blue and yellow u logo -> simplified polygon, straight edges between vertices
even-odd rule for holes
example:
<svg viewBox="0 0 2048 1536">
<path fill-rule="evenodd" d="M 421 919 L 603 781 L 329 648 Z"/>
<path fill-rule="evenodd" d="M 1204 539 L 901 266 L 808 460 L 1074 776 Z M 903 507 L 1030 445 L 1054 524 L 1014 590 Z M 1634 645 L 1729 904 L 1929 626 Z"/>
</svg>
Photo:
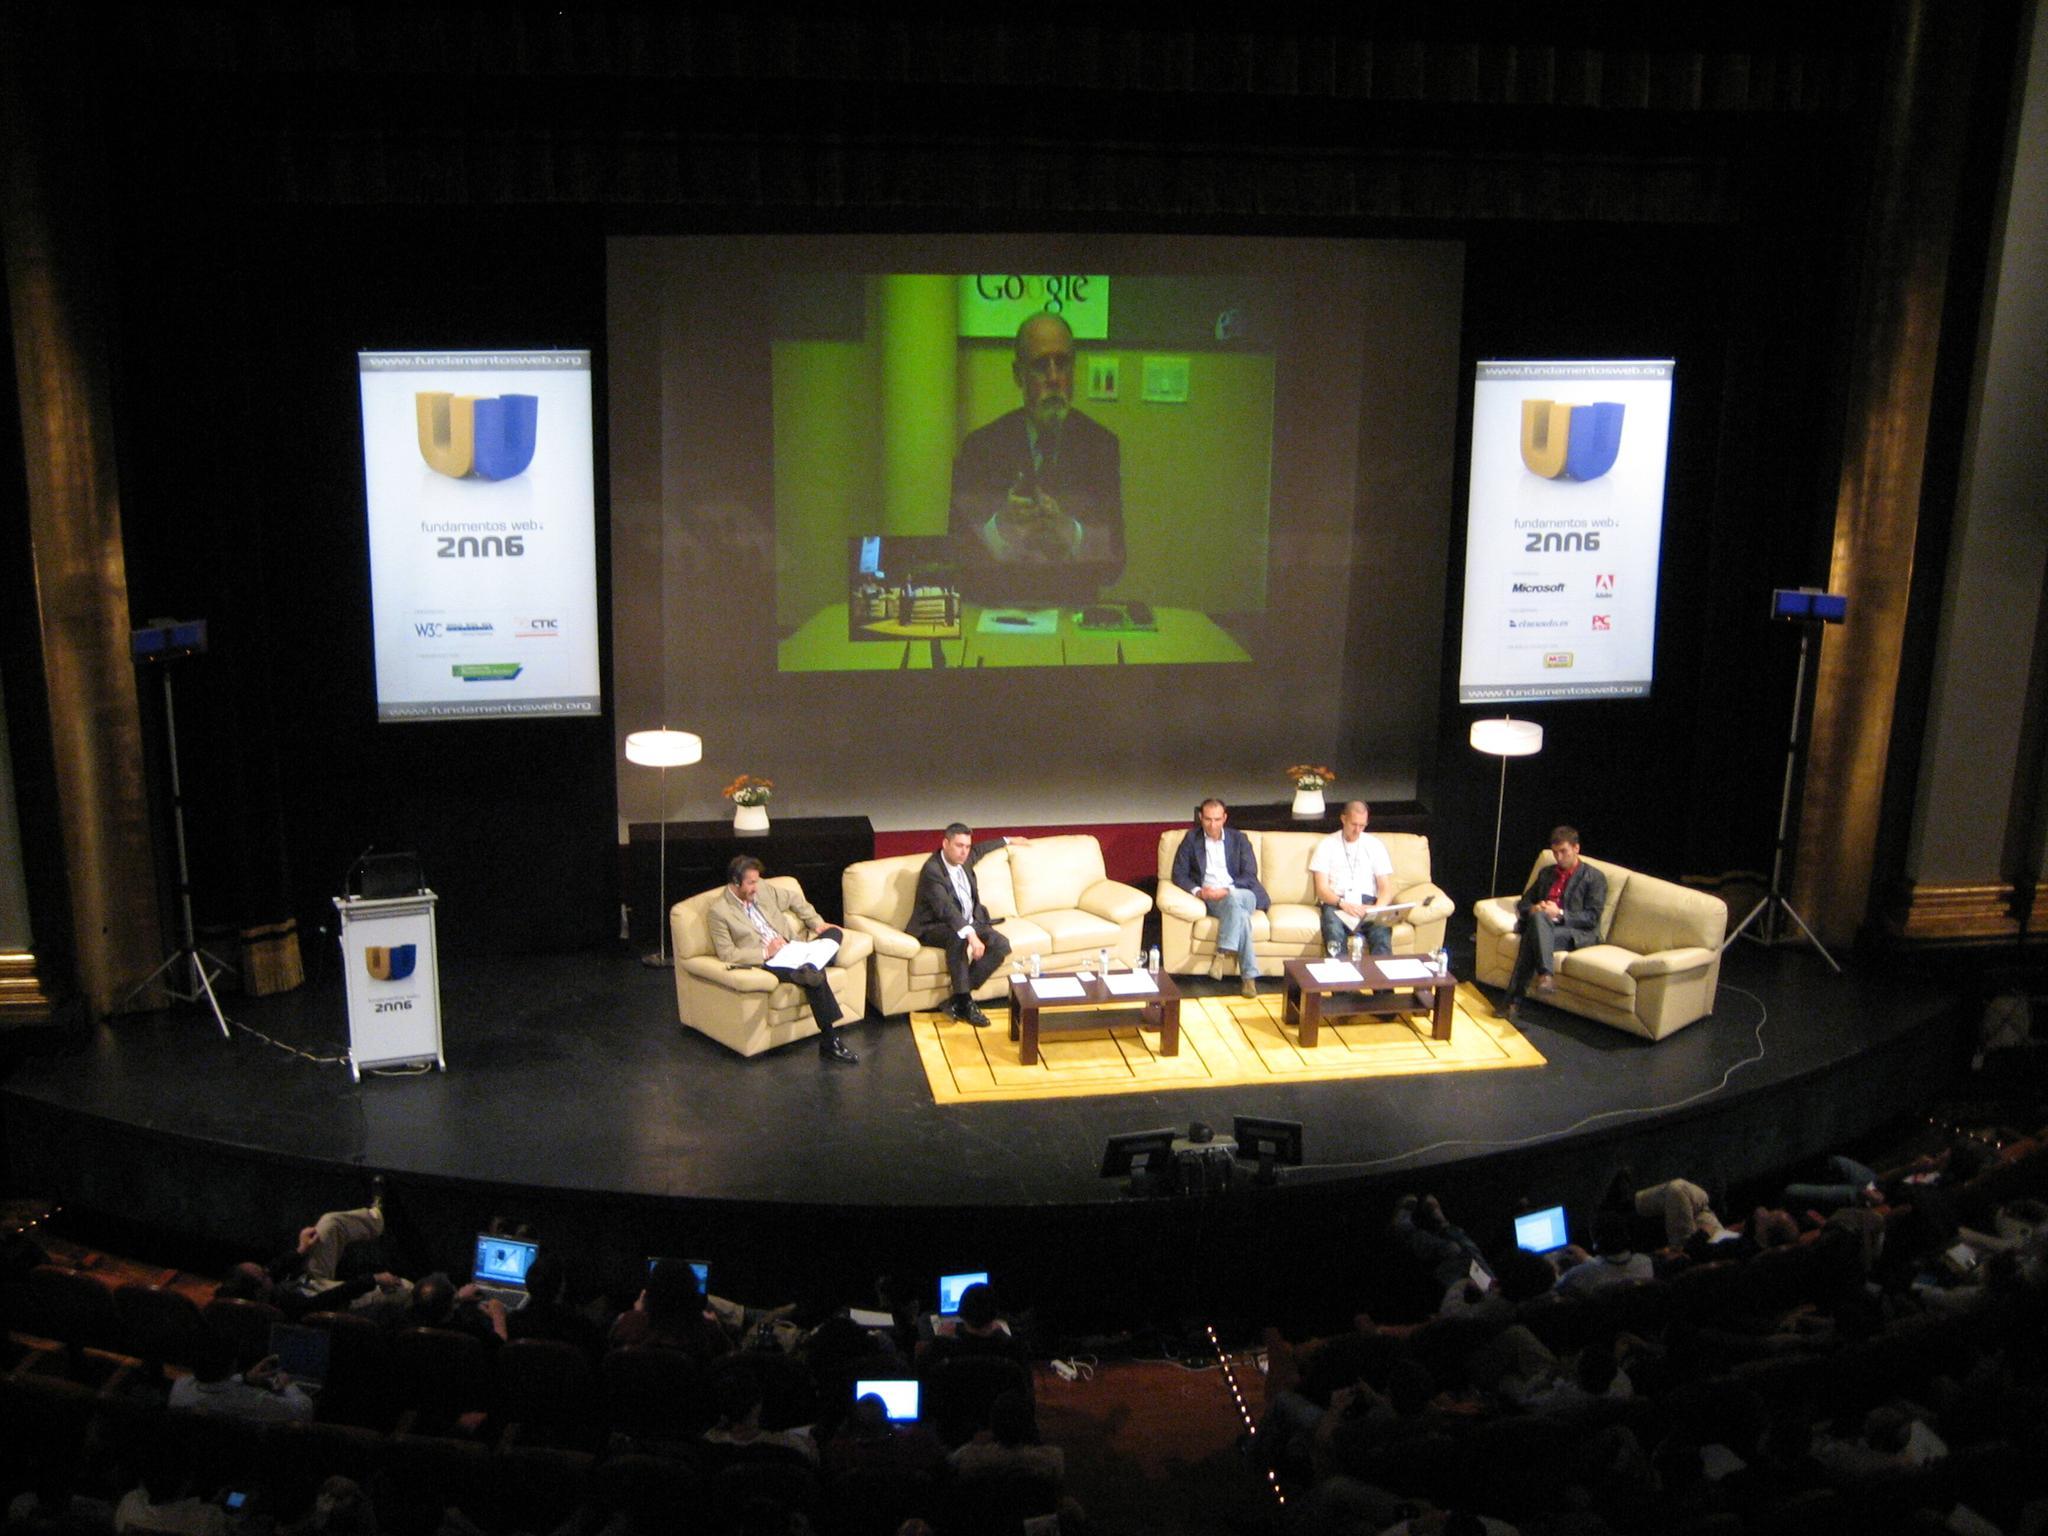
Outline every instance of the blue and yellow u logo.
<svg viewBox="0 0 2048 1536">
<path fill-rule="evenodd" d="M 416 965 L 416 944 L 392 946 L 367 946 L 364 953 L 366 968 L 370 978 L 385 981 L 398 981 L 411 977 Z"/>
<path fill-rule="evenodd" d="M 1528 470 L 1545 478 L 1589 481 L 1607 473 L 1617 459 L 1626 405 L 1608 401 L 1577 405 L 1534 399 L 1522 401 L 1521 456 Z"/>
<path fill-rule="evenodd" d="M 505 480 L 521 474 L 531 462 L 536 447 L 538 398 L 532 395 L 508 394 L 496 397 L 471 397 L 442 392 L 419 392 L 415 396 L 419 446 L 423 458 L 430 468 L 456 479 L 472 475 L 491 480 Z"/>
</svg>

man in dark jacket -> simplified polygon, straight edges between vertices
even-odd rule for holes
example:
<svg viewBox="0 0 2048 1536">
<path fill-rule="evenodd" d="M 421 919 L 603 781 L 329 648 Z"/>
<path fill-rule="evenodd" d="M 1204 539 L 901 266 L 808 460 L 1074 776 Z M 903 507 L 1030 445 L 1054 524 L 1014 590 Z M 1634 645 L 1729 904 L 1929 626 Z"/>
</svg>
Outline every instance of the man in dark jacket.
<svg viewBox="0 0 2048 1536">
<path fill-rule="evenodd" d="M 972 867 L 986 854 L 1011 843 L 1023 844 L 1024 838 L 995 838 L 976 844 L 971 829 L 957 821 L 947 826 L 940 849 L 928 859 L 920 872 L 909 931 L 924 945 L 945 948 L 952 994 L 944 1010 L 956 1019 L 984 1028 L 990 1020 L 975 1002 L 972 993 L 1000 969 L 1011 950 L 1008 940 L 996 930 L 982 901 Z"/>
<path fill-rule="evenodd" d="M 1213 796 L 1199 804 L 1196 825 L 1188 831 L 1176 853 L 1171 874 L 1173 883 L 1204 902 L 1210 914 L 1218 919 L 1216 975 L 1220 975 L 1224 954 L 1238 955 L 1241 993 L 1247 997 L 1256 995 L 1256 981 L 1260 974 L 1253 941 L 1252 913 L 1270 908 L 1270 898 L 1258 878 L 1257 857 L 1244 833 L 1226 827 L 1227 808 Z"/>
<path fill-rule="evenodd" d="M 1554 958 L 1556 953 L 1599 943 L 1599 929 L 1608 889 L 1603 873 L 1580 859 L 1580 835 L 1574 827 L 1560 825 L 1553 830 L 1549 839 L 1554 865 L 1540 871 L 1518 904 L 1520 947 L 1508 988 L 1507 1003 L 1511 1014 L 1532 984 L 1539 995 L 1554 990 Z"/>
</svg>

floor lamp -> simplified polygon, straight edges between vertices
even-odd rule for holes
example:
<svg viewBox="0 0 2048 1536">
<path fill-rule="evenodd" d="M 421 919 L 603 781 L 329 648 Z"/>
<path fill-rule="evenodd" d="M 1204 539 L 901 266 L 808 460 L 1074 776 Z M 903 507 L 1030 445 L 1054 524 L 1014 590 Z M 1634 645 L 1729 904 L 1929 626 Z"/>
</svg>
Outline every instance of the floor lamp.
<svg viewBox="0 0 2048 1536">
<path fill-rule="evenodd" d="M 669 917 L 666 899 L 665 863 L 667 826 L 666 773 L 669 768 L 696 764 L 702 760 L 702 741 L 696 734 L 663 729 L 632 732 L 625 740 L 625 756 L 629 762 L 659 768 L 661 809 L 659 866 L 658 947 L 655 953 L 643 956 L 643 963 L 649 967 L 672 968 L 674 961 L 668 949 Z"/>
<path fill-rule="evenodd" d="M 1543 729 L 1538 723 L 1504 718 L 1475 720 L 1470 727 L 1469 743 L 1476 751 L 1500 757 L 1501 762 L 1492 871 L 1487 889 L 1489 897 L 1498 893 L 1498 863 L 1500 852 L 1507 766 L 1509 758 L 1533 755 L 1541 751 L 1543 740 Z"/>
</svg>

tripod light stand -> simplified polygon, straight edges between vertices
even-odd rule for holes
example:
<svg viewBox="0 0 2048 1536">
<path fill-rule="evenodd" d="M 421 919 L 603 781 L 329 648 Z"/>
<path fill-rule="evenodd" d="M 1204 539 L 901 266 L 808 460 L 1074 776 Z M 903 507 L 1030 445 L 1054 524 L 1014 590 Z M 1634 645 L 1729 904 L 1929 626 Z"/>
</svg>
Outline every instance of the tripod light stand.
<svg viewBox="0 0 2048 1536">
<path fill-rule="evenodd" d="M 1475 750 L 1500 757 L 1501 762 L 1492 871 L 1487 889 L 1490 896 L 1498 893 L 1498 867 L 1504 810 L 1505 788 L 1508 760 L 1512 757 L 1533 755 L 1541 751 L 1544 731 L 1538 723 L 1504 718 L 1475 720 L 1470 727 L 1469 740 Z"/>
<path fill-rule="evenodd" d="M 176 661 L 206 653 L 206 621 L 157 620 L 131 633 L 131 655 L 138 665 L 156 667 L 161 675 L 176 863 L 176 880 L 180 909 L 180 944 L 127 995 L 130 1002 L 162 977 L 169 996 L 187 1004 L 204 1001 L 225 1040 L 233 1039 L 213 984 L 214 977 L 235 968 L 196 944 L 171 666 Z"/>
<path fill-rule="evenodd" d="M 1790 937 L 1780 930 L 1780 913 L 1789 918 L 1838 976 L 1843 969 L 1783 893 L 1783 879 L 1796 763 L 1798 759 L 1804 694 L 1812 637 L 1823 624 L 1843 622 L 1846 616 L 1846 598 L 1809 588 L 1774 590 L 1772 618 L 1798 623 L 1800 630 L 1800 648 L 1785 760 L 1769 890 L 1727 936 L 1720 948 L 1724 953 L 1761 915 L 1764 919 L 1751 939 L 1770 947 Z"/>
<path fill-rule="evenodd" d="M 661 810 L 659 867 L 658 944 L 656 953 L 643 956 L 643 964 L 653 968 L 672 968 L 674 962 L 668 948 L 669 916 L 666 895 L 665 867 L 668 808 L 666 798 L 666 773 L 669 768 L 695 764 L 702 759 L 702 740 L 696 734 L 662 729 L 633 732 L 625 740 L 625 755 L 630 762 L 659 769 Z"/>
</svg>

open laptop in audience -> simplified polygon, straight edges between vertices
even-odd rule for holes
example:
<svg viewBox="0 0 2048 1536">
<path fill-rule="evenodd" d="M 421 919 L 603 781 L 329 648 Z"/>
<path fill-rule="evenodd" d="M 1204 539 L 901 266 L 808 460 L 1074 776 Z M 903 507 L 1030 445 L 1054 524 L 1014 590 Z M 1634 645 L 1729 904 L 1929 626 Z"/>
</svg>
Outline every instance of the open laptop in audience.
<svg viewBox="0 0 2048 1536">
<path fill-rule="evenodd" d="M 489 1233 L 481 1233 L 477 1236 L 472 1278 L 480 1298 L 497 1300 L 510 1312 L 524 1307 L 530 1297 L 525 1282 L 527 1272 L 538 1251 L 538 1243 Z"/>
<path fill-rule="evenodd" d="M 988 1271 L 976 1271 L 938 1276 L 938 1307 L 936 1316 L 930 1320 L 931 1334 L 936 1337 L 949 1336 L 958 1329 L 961 1296 L 974 1284 L 988 1284 L 990 1276 Z"/>
<path fill-rule="evenodd" d="M 856 1402 L 871 1394 L 881 1397 L 889 1419 L 896 1423 L 914 1423 L 919 1419 L 921 1410 L 920 1383 L 916 1378 L 864 1378 L 855 1380 L 852 1399 Z"/>
<path fill-rule="evenodd" d="M 1552 1256 L 1568 1245 L 1569 1239 L 1565 1208 L 1559 1205 L 1519 1214 L 1514 1219 L 1515 1238 L 1518 1248 L 1547 1257 Z"/>
<path fill-rule="evenodd" d="M 309 1393 L 317 1393 L 325 1383 L 329 1371 L 331 1338 L 326 1329 L 298 1324 L 281 1322 L 270 1325 L 269 1352 L 277 1358 L 281 1372 L 294 1384 Z"/>
<path fill-rule="evenodd" d="M 648 1255 L 647 1260 L 647 1274 L 651 1278 L 656 1265 L 665 1262 L 678 1262 L 686 1264 L 694 1273 L 700 1293 L 708 1299 L 710 1292 L 709 1280 L 711 1270 L 710 1261 L 698 1259 L 672 1260 L 660 1255 Z"/>
</svg>

